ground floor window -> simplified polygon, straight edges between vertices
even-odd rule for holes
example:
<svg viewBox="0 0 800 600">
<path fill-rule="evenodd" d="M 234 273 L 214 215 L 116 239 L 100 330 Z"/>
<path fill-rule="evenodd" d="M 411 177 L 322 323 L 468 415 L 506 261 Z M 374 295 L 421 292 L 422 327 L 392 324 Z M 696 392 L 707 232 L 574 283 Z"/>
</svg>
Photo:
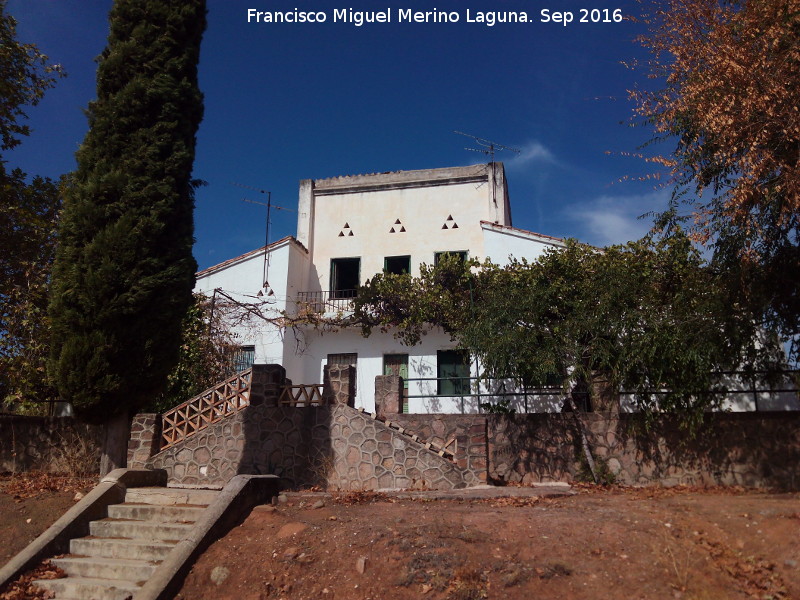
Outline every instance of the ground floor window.
<svg viewBox="0 0 800 600">
<path fill-rule="evenodd" d="M 357 366 L 358 353 L 339 353 L 337 354 L 327 354 L 327 364 L 330 366 L 334 365 L 347 366 Z"/>
<path fill-rule="evenodd" d="M 470 394 L 470 362 L 468 352 L 461 350 L 441 350 L 437 352 L 437 394 L 444 396 L 460 396 Z"/>
<path fill-rule="evenodd" d="M 409 413 L 408 396 L 409 391 L 408 378 L 409 354 L 385 354 L 383 357 L 383 375 L 397 375 L 403 378 L 403 394 L 401 411 L 404 413 Z"/>
</svg>

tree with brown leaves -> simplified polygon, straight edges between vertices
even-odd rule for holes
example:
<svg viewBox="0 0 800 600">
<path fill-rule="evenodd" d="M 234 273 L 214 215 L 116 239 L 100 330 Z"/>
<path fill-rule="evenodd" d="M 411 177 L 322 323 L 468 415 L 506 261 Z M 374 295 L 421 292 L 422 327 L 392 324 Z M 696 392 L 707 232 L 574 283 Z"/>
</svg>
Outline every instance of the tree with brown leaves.
<svg viewBox="0 0 800 600">
<path fill-rule="evenodd" d="M 793 355 L 797 356 L 796 338 L 800 327 L 800 249 L 800 0 L 668 0 L 658 3 L 653 13 L 644 17 L 651 30 L 639 40 L 652 53 L 648 76 L 665 83 L 658 91 L 635 90 L 636 113 L 654 127 L 657 139 L 677 139 L 677 146 L 669 156 L 655 158 L 669 169 L 678 197 L 692 203 L 693 232 L 695 239 L 714 248 L 715 265 L 728 272 L 734 300 L 750 307 L 754 315 L 768 329 L 778 329 L 786 340 L 795 340 Z"/>
</svg>

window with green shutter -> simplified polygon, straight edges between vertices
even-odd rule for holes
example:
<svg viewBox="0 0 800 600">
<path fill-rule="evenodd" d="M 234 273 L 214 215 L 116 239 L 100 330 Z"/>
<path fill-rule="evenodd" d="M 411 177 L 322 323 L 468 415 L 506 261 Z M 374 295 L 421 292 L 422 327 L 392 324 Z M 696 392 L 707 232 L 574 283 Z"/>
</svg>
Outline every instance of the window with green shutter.
<svg viewBox="0 0 800 600">
<path fill-rule="evenodd" d="M 437 352 L 437 394 L 444 396 L 458 396 L 470 394 L 470 362 L 468 352 L 461 350 L 442 350 Z"/>
</svg>

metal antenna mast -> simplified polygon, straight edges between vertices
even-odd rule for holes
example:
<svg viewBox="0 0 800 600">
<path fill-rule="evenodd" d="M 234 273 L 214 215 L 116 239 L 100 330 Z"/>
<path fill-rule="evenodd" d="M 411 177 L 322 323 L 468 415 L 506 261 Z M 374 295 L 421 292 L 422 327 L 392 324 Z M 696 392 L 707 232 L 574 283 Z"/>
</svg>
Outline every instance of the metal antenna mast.
<svg viewBox="0 0 800 600">
<path fill-rule="evenodd" d="M 271 204 L 271 191 L 264 190 L 241 184 L 231 181 L 231 185 L 251 190 L 267 196 L 267 202 L 265 203 L 243 198 L 242 201 L 266 207 L 265 238 L 265 243 L 262 288 L 257 294 L 259 297 L 265 294 L 268 296 L 274 295 L 273 291 L 270 287 L 268 282 L 269 262 L 270 262 L 268 249 L 269 243 L 269 234 L 271 219 L 271 209 L 274 208 L 278 210 L 293 211 L 291 209 Z"/>
<path fill-rule="evenodd" d="M 492 199 L 494 204 L 497 204 L 496 198 L 495 159 L 495 151 L 509 151 L 519 155 L 522 150 L 514 148 L 457 130 L 454 130 L 455 133 L 472 139 L 480 148 L 475 148 L 465 147 L 465 150 L 477 152 L 481 153 L 490 157 L 490 162 L 492 170 Z"/>
</svg>

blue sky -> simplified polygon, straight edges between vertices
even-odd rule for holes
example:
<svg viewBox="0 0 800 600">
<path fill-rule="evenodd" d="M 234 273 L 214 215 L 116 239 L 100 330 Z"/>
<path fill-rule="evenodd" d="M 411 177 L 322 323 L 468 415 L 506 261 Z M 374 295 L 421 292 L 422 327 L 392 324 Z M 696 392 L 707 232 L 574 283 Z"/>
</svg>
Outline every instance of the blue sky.
<svg viewBox="0 0 800 600">
<path fill-rule="evenodd" d="M 515 226 L 550 235 L 572 238 L 600 245 L 638 238 L 649 226 L 637 216 L 664 206 L 670 192 L 642 182 L 617 182 L 650 171 L 640 160 L 624 156 L 651 138 L 648 128 L 627 126 L 633 110 L 626 90 L 648 83 L 643 72 L 628 70 L 621 62 L 647 58 L 634 39 L 642 27 L 634 23 L 541 23 L 541 10 L 571 11 L 578 21 L 581 8 L 638 13 L 640 4 L 630 0 L 615 3 L 529 0 L 475 0 L 312 2 L 304 0 L 208 0 L 208 28 L 204 37 L 199 80 L 205 96 L 205 118 L 199 130 L 194 176 L 209 182 L 197 193 L 195 255 L 201 269 L 264 244 L 264 209 L 241 199 L 264 200 L 233 182 L 271 191 L 274 204 L 296 209 L 298 180 L 340 175 L 463 165 L 486 160 L 482 155 L 465 150 L 471 141 L 452 132 L 457 129 L 523 150 L 520 155 L 499 152 L 496 159 L 505 161 Z M 8 0 L 7 10 L 19 21 L 18 38 L 35 43 L 69 74 L 29 114 L 33 134 L 7 159 L 30 173 L 55 177 L 74 168 L 74 153 L 87 128 L 84 109 L 95 94 L 95 58 L 105 46 L 110 0 Z M 327 22 L 311 24 L 247 23 L 247 8 L 272 11 L 300 9 L 326 12 Z M 394 22 L 356 25 L 333 22 L 333 10 L 344 8 L 374 11 L 392 9 Z M 466 11 L 526 11 L 533 22 L 489 26 L 466 22 Z M 397 23 L 399 9 L 434 10 L 457 11 L 459 23 Z M 295 233 L 296 213 L 273 211 L 271 240 Z"/>
</svg>

